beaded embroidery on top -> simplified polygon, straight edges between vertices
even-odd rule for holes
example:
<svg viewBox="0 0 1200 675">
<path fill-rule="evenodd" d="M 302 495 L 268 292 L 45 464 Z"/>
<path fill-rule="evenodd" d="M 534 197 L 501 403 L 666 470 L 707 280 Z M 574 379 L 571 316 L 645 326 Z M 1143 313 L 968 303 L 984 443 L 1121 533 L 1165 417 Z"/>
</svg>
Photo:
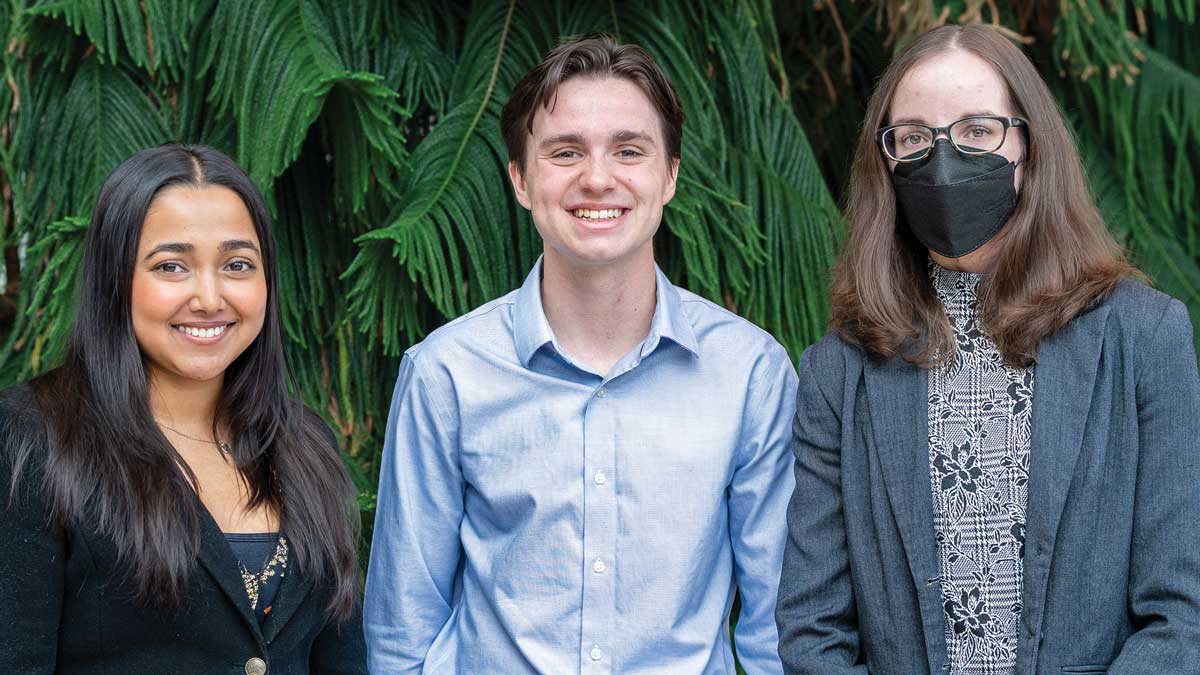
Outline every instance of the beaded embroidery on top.
<svg viewBox="0 0 1200 675">
<path fill-rule="evenodd" d="M 274 553 L 264 566 L 261 572 L 257 575 L 249 571 L 243 563 L 239 562 L 240 571 L 250 603 L 252 609 L 257 609 L 258 602 L 261 588 L 265 587 L 270 579 L 278 574 L 280 578 L 286 575 L 288 556 L 288 546 L 285 538 L 280 536 Z M 266 614 L 270 612 L 270 607 L 265 607 L 262 613 Z"/>
</svg>

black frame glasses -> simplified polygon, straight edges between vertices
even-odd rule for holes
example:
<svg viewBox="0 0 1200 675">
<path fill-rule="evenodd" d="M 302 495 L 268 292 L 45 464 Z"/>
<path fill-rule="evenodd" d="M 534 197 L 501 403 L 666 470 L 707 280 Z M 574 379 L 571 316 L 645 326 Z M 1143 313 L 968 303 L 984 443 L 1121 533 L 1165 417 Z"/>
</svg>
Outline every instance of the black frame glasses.
<svg viewBox="0 0 1200 675">
<path fill-rule="evenodd" d="M 898 162 L 908 162 L 917 161 L 926 157 L 932 149 L 940 134 L 944 134 L 947 139 L 959 153 L 967 155 L 979 155 L 988 154 L 1002 147 L 1007 137 L 1007 131 L 1013 127 L 1023 127 L 1028 128 L 1029 124 L 1026 120 L 1020 118 L 986 115 L 973 115 L 955 121 L 948 125 L 941 127 L 931 127 L 927 125 L 915 123 L 908 123 L 886 126 L 878 129 L 875 135 L 875 139 L 888 159 Z M 965 121 L 982 119 L 999 121 L 1003 126 L 1003 135 L 998 145 L 990 150 L 981 150 L 974 148 L 960 146 L 954 139 L 950 132 L 951 128 Z M 909 155 L 903 158 L 893 156 L 889 150 L 885 138 L 886 134 L 895 129 L 904 127 L 917 127 L 929 131 L 930 144 L 921 153 Z"/>
</svg>

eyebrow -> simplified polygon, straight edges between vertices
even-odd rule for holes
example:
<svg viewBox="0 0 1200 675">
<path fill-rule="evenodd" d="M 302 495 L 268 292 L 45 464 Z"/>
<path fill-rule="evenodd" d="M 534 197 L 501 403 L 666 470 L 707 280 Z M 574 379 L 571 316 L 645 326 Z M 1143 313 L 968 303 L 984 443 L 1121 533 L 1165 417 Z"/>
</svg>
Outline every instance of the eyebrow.
<svg viewBox="0 0 1200 675">
<path fill-rule="evenodd" d="M 544 149 L 555 145 L 566 144 L 583 145 L 583 140 L 581 135 L 574 133 L 566 133 L 553 136 L 546 139 L 539 143 L 539 148 Z"/>
<path fill-rule="evenodd" d="M 640 141 L 653 144 L 655 140 L 650 135 L 643 132 L 631 130 L 623 130 L 614 133 L 610 139 L 615 143 L 625 143 L 633 141 Z"/>
<path fill-rule="evenodd" d="M 161 253 L 170 253 L 185 254 L 193 252 L 195 248 L 192 244 L 181 242 L 167 242 L 154 247 L 145 257 L 144 260 L 148 260 Z M 260 253 L 258 248 L 254 243 L 247 240 L 236 239 L 222 241 L 218 249 L 220 253 L 225 253 L 237 250 L 248 249 L 256 253 Z"/>
<path fill-rule="evenodd" d="M 630 130 L 619 130 L 611 134 L 610 142 L 618 144 L 639 141 L 654 144 L 654 138 L 648 134 L 640 131 Z M 539 143 L 539 148 L 544 149 L 556 145 L 565 144 L 584 145 L 583 136 L 577 133 L 565 133 L 552 136 Z"/>
<path fill-rule="evenodd" d="M 170 242 L 168 243 L 160 244 L 152 249 L 145 257 L 144 260 L 148 260 L 160 253 L 189 253 L 194 251 L 194 246 L 187 243 Z"/>
<path fill-rule="evenodd" d="M 981 116 L 988 117 L 1008 117 L 994 112 L 984 111 L 969 112 L 958 117 L 955 121 L 970 117 L 977 117 Z M 903 124 L 918 124 L 926 126 L 933 126 L 922 118 L 907 118 L 890 122 L 892 125 Z"/>
<path fill-rule="evenodd" d="M 253 243 L 247 240 L 242 240 L 227 240 L 222 242 L 219 247 L 219 252 L 224 253 L 244 249 L 248 249 L 256 253 L 260 253 L 258 247 Z"/>
</svg>

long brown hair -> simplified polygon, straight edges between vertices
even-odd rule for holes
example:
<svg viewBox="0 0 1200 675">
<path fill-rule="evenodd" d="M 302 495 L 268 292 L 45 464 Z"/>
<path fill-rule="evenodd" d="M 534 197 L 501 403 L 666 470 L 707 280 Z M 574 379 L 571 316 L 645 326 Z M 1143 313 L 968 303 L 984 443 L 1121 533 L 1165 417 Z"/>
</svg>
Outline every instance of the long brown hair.
<svg viewBox="0 0 1200 675">
<path fill-rule="evenodd" d="M 855 153 L 847 195 L 848 241 L 832 273 L 832 328 L 845 340 L 882 359 L 898 354 L 921 368 L 954 358 L 953 331 L 928 278 L 926 248 L 898 221 L 890 171 L 875 139 L 875 130 L 886 124 L 892 98 L 903 77 L 920 61 L 956 49 L 967 50 L 990 63 L 1004 81 L 1013 111 L 1028 122 L 1025 163 L 1017 208 L 997 237 L 993 271 L 979 283 L 979 305 L 983 328 L 1012 366 L 1027 366 L 1035 360 L 1037 343 L 1104 298 L 1126 275 L 1139 274 L 1110 235 L 1096 207 L 1072 138 L 1057 103 L 1030 61 L 1014 44 L 986 25 L 936 27 L 918 38 L 891 62 L 871 96 Z"/>
</svg>

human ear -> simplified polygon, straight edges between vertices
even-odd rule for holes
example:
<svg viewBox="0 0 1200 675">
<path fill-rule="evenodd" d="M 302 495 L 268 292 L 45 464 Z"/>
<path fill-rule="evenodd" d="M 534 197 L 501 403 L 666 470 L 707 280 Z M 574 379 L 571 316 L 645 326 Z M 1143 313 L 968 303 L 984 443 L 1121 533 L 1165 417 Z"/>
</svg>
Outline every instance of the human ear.
<svg viewBox="0 0 1200 675">
<path fill-rule="evenodd" d="M 675 194 L 680 163 L 679 158 L 674 158 L 669 161 L 667 181 L 664 192 L 663 205 L 669 203 Z"/>
<path fill-rule="evenodd" d="M 518 202 L 527 210 L 531 210 L 531 204 L 527 190 L 527 184 L 523 172 L 515 160 L 511 160 L 508 164 L 508 173 Z"/>
</svg>

